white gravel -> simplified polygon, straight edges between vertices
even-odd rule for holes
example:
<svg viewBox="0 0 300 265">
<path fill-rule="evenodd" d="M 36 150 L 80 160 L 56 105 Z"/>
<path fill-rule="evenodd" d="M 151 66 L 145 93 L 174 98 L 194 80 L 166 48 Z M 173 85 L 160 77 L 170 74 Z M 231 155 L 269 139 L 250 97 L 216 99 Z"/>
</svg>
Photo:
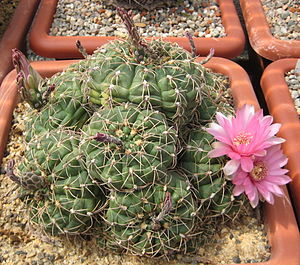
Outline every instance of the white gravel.
<svg viewBox="0 0 300 265">
<path fill-rule="evenodd" d="M 295 107 L 299 116 L 300 116 L 300 72 L 296 72 L 295 69 L 293 69 L 285 74 L 285 80 L 287 83 L 289 90 L 294 101 Z"/>
<path fill-rule="evenodd" d="M 184 31 L 190 31 L 195 36 L 211 38 L 212 37 L 222 37 L 226 35 L 223 27 L 221 23 L 221 15 L 219 7 L 216 0 L 202 1 L 204 0 L 195 0 L 191 1 L 184 1 L 184 4 L 173 8 L 162 8 L 151 11 L 146 11 L 142 12 L 133 10 L 135 24 L 138 28 L 141 36 L 159 36 L 163 37 L 172 36 L 184 36 Z M 123 37 L 127 35 L 126 30 L 121 20 L 116 11 L 113 7 L 104 5 L 106 1 L 80 0 L 59 0 L 50 33 L 50 35 L 63 36 L 78 36 L 82 35 L 89 36 L 114 36 Z"/>
<path fill-rule="evenodd" d="M 300 40 L 300 0 L 261 0 L 265 13 L 268 22 L 271 28 L 271 31 L 274 37 L 284 40 Z"/>
</svg>

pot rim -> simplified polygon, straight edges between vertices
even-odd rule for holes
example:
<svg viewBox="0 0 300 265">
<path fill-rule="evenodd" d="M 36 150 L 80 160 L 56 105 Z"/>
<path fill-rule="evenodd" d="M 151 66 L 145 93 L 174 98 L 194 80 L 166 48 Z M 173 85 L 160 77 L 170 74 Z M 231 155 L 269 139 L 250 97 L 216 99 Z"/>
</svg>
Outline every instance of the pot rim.
<svg viewBox="0 0 300 265">
<path fill-rule="evenodd" d="M 15 10 L 10 22 L 0 41 L 0 84 L 9 71 L 11 71 L 13 68 L 11 57 L 11 51 L 14 47 L 22 50 L 25 43 L 25 37 L 29 29 L 31 23 L 33 19 L 34 14 L 37 9 L 40 0 L 20 0 L 18 5 Z"/>
<path fill-rule="evenodd" d="M 300 222 L 300 166 L 299 162 L 300 152 L 300 121 L 296 110 L 295 105 L 290 93 L 288 85 L 285 80 L 284 74 L 295 68 L 298 58 L 291 58 L 289 59 L 282 59 L 272 63 L 265 69 L 261 79 L 261 85 L 267 105 L 271 115 L 274 117 L 274 121 L 283 124 L 278 134 L 278 135 L 287 140 L 283 144 L 283 151 L 289 158 L 287 166 L 292 182 L 288 185 L 290 189 L 292 199 L 296 209 L 296 213 L 298 217 L 298 221 Z"/>
<path fill-rule="evenodd" d="M 271 32 L 264 12 L 262 4 L 260 0 L 240 0 L 240 3 L 248 34 L 250 43 L 253 49 L 261 56 L 272 61 L 274 61 L 283 58 L 295 58 L 300 57 L 300 40 L 282 40 L 274 37 Z"/>
<path fill-rule="evenodd" d="M 29 40 L 31 48 L 34 52 L 44 57 L 64 59 L 73 58 L 82 58 L 82 55 L 78 51 L 75 44 L 78 39 L 90 55 L 97 47 L 118 38 L 114 37 L 102 36 L 50 36 L 49 34 L 56 8 L 58 0 L 42 0 L 39 9 L 37 13 L 29 36 Z M 215 56 L 218 56 L 228 58 L 233 58 L 239 55 L 243 52 L 245 44 L 245 35 L 238 17 L 233 0 L 217 0 L 220 7 L 223 27 L 224 26 L 227 36 L 218 38 L 206 38 L 202 37 L 194 39 L 197 54 L 204 56 L 209 53 L 210 48 L 215 48 Z M 163 40 L 171 42 L 175 42 L 185 49 L 189 51 L 191 50 L 188 39 L 184 37 L 164 37 Z M 152 38 L 146 38 L 146 40 L 150 40 Z M 158 39 L 159 37 L 153 38 Z"/>
<path fill-rule="evenodd" d="M 264 203 L 264 211 L 266 215 L 265 221 L 269 240 L 272 247 L 271 258 L 268 262 L 255 263 L 261 265 L 277 265 L 279 264 L 300 265 L 300 240 L 299 231 L 286 188 L 284 185 L 285 198 L 280 197 L 276 197 L 274 205 Z M 230 81 L 230 87 L 236 106 L 239 107 L 247 103 L 252 104 L 258 109 L 259 107 L 251 82 L 245 70 L 237 64 L 227 59 L 214 57 L 205 66 L 214 71 L 228 76 Z M 11 122 L 13 110 L 16 105 L 18 96 L 17 87 L 15 81 L 17 71 L 13 70 L 7 75 L 0 88 L 0 157 L 1 161 L 6 144 Z M 31 65 L 43 76 L 50 76 L 57 72 L 62 71 L 69 65 L 79 60 L 68 60 L 66 61 L 51 61 L 33 62 Z M 201 60 L 204 58 L 200 58 L 196 60 Z"/>
</svg>

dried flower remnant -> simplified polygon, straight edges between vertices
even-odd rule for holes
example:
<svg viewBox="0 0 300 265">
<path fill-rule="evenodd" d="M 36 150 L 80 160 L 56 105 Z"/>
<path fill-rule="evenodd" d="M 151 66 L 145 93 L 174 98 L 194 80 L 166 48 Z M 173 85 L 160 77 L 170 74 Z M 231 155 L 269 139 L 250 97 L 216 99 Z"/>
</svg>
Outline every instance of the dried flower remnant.
<svg viewBox="0 0 300 265">
<path fill-rule="evenodd" d="M 172 210 L 172 199 L 171 194 L 170 192 L 166 192 L 166 194 L 163 207 L 159 215 L 155 218 L 155 222 L 160 222 L 164 217 L 166 215 Z"/>
<path fill-rule="evenodd" d="M 128 32 L 131 41 L 133 45 L 136 49 L 136 51 L 134 51 L 137 61 L 141 62 L 144 58 L 145 53 L 147 52 L 148 48 L 146 44 L 141 38 L 135 25 L 134 24 L 133 19 L 133 15 L 132 11 L 128 11 L 127 13 L 124 9 L 117 7 L 117 11 L 119 16 L 120 16 L 124 23 Z"/>
<path fill-rule="evenodd" d="M 23 53 L 17 49 L 12 49 L 12 58 L 13 64 L 17 72 L 17 83 L 19 87 L 21 96 L 25 100 L 34 108 L 40 108 L 43 104 L 42 94 L 39 90 L 39 86 L 42 80 L 43 80 L 39 73 L 33 69 Z"/>
<path fill-rule="evenodd" d="M 92 139 L 93 139 L 99 142 L 108 143 L 113 143 L 117 145 L 123 145 L 122 141 L 119 139 L 103 133 L 97 133 L 96 135 L 91 138 Z"/>
</svg>

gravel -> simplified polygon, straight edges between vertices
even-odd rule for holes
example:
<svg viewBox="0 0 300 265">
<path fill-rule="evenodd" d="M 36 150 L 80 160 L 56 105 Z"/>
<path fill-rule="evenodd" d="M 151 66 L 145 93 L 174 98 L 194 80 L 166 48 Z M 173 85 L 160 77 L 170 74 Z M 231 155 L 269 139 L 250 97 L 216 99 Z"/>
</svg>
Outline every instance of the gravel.
<svg viewBox="0 0 300 265">
<path fill-rule="evenodd" d="M 287 84 L 291 94 L 291 96 L 294 101 L 295 107 L 300 118 L 300 71 L 293 69 L 285 74 L 285 80 Z M 298 62 L 300 68 L 300 59 Z"/>
<path fill-rule="evenodd" d="M 300 40 L 300 0 L 261 0 L 265 13 L 266 17 L 271 29 L 271 33 L 272 33 L 274 37 L 284 40 Z"/>
<path fill-rule="evenodd" d="M 221 14 L 216 0 L 203 1 L 194 0 L 192 1 L 186 1 L 178 7 L 170 8 L 158 9 L 151 11 L 146 11 L 140 12 L 133 10 L 135 24 L 138 28 L 141 36 L 158 36 L 162 37 L 173 36 L 184 36 L 185 31 L 189 31 L 198 37 L 222 37 L 226 35 L 223 27 L 221 23 Z M 127 35 L 126 30 L 121 20 L 116 11 L 113 7 L 104 4 L 108 1 L 76 0 L 59 0 L 50 33 L 50 35 L 63 36 L 76 36 L 80 35 L 91 36 L 114 36 L 123 37 Z"/>
</svg>

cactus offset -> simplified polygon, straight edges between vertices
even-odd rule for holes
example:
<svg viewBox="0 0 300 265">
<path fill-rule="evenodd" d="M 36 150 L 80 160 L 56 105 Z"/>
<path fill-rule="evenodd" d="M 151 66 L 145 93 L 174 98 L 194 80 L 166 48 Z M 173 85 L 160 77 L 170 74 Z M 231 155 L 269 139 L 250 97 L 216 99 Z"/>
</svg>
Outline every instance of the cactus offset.
<svg viewBox="0 0 300 265">
<path fill-rule="evenodd" d="M 168 168 L 173 167 L 176 163 L 176 146 L 177 140 L 176 131 L 167 125 L 164 115 L 156 111 L 138 109 L 129 104 L 109 109 L 103 109 L 94 113 L 89 123 L 83 127 L 84 136 L 81 141 L 80 150 L 85 155 L 87 168 L 91 177 L 101 180 L 109 186 L 119 190 L 136 189 L 152 184 Z"/>
<path fill-rule="evenodd" d="M 210 158 L 207 153 L 212 150 L 211 145 L 213 141 L 213 137 L 204 130 L 199 128 L 191 131 L 182 156 L 179 162 L 180 167 L 189 175 L 190 180 L 193 185 L 197 199 L 201 218 L 208 218 L 226 215 L 231 216 L 229 215 L 235 216 L 241 207 L 244 201 L 243 195 L 237 198 L 233 198 L 232 191 L 233 185 L 226 179 L 222 169 L 226 162 L 224 158 Z"/>
<path fill-rule="evenodd" d="M 84 76 L 77 72 L 67 71 L 61 74 L 56 75 L 45 81 L 41 89 L 44 91 L 44 105 L 40 108 L 39 112 L 33 111 L 33 116 L 27 124 L 26 135 L 26 140 L 29 141 L 34 135 L 55 129 L 55 128 L 64 127 L 74 128 L 76 130 L 82 127 L 83 125 L 90 116 L 86 96 L 84 93 L 84 89 L 85 83 Z"/>
<path fill-rule="evenodd" d="M 192 236 L 194 227 L 196 211 L 197 208 L 190 190 L 190 185 L 187 179 L 174 171 L 170 171 L 159 181 L 155 184 L 144 189 L 129 193 L 115 192 L 111 192 L 109 207 L 105 216 L 108 226 L 107 232 L 112 243 L 124 249 L 128 253 L 151 256 L 160 255 L 166 255 L 185 250 L 186 244 Z"/>
<path fill-rule="evenodd" d="M 67 181 L 58 181 L 53 184 L 44 196 L 45 200 L 34 200 L 30 202 L 31 211 L 30 209 L 31 221 L 41 227 L 44 231 L 53 235 L 62 234 L 83 234 L 88 233 L 93 226 L 99 216 L 99 212 L 103 206 L 104 202 L 104 196 L 102 190 L 89 179 L 87 172 L 83 171 L 76 176 L 67 179 Z"/>
<path fill-rule="evenodd" d="M 33 199 L 28 200 L 32 222 L 40 225 L 43 230 L 54 235 L 62 233 L 76 234 L 87 233 L 93 225 L 97 214 L 105 202 L 104 190 L 97 183 L 92 181 L 85 169 L 84 163 L 78 151 L 79 137 L 74 132 L 58 129 L 50 132 L 40 134 L 29 143 L 28 148 L 25 153 L 25 157 L 18 167 L 16 176 L 12 170 L 13 164 L 10 164 L 9 177 L 24 188 L 29 190 L 33 195 Z"/>
</svg>

